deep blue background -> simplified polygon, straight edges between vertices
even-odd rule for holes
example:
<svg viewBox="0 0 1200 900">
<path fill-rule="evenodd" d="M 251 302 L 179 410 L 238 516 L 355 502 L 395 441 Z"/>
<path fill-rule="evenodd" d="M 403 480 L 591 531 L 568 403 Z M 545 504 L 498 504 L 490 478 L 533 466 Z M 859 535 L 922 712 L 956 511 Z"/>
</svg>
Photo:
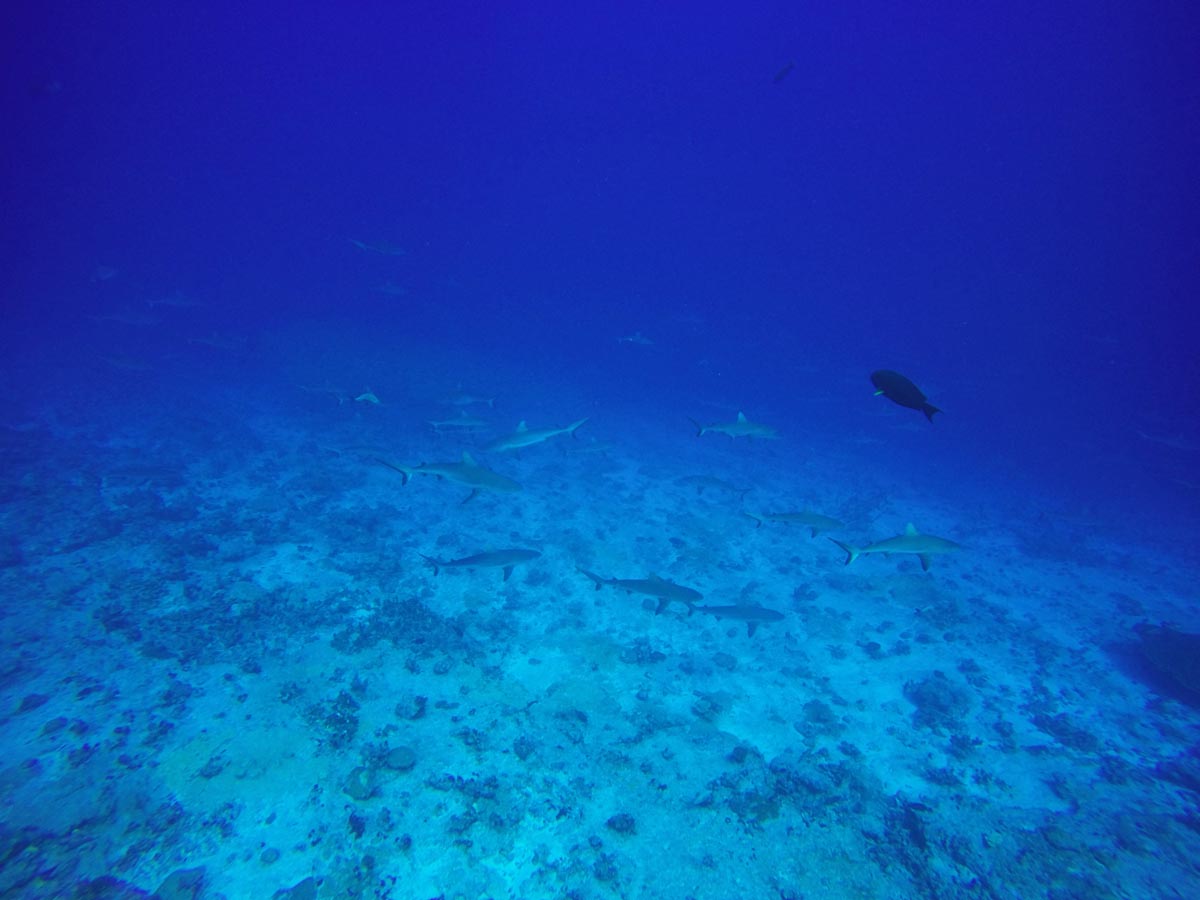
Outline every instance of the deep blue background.
<svg viewBox="0 0 1200 900">
<path fill-rule="evenodd" d="M 888 366 L 909 373 L 947 413 L 929 432 L 934 458 L 1035 474 L 1046 483 L 1194 509 L 1197 453 L 1147 441 L 1138 431 L 1199 443 L 1195 301 L 1200 263 L 1200 66 L 1200 8 L 1193 3 L 1007 3 L 990 10 L 963 3 L 729 4 L 504 4 L 488 10 L 444 4 L 24 4 L 4 28 L 2 281 L 6 359 L 44 359 L 47 383 L 70 362 L 54 349 L 121 340 L 85 316 L 180 290 L 207 303 L 201 330 L 253 332 L 310 316 L 367 319 L 413 342 L 448 339 L 478 354 L 532 356 L 546 373 L 611 372 L 611 392 L 693 391 L 803 417 L 834 435 L 871 428 L 869 371 Z M 615 338 L 640 329 L 657 341 L 630 379 L 628 349 Z M 362 254 L 349 239 L 394 241 L 408 250 L 400 259 Z M 33 389 L 28 366 L 9 380 L 10 403 Z M 404 284 L 407 296 L 389 299 L 368 289 L 384 279 Z M 113 282 L 88 281 L 98 263 L 121 268 Z"/>
</svg>

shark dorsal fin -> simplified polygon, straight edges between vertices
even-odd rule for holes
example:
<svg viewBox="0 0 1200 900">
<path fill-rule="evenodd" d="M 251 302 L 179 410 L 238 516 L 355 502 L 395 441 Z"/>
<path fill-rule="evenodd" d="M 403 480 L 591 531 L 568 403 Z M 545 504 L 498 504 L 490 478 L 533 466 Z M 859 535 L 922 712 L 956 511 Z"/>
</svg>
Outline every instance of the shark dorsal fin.
<svg viewBox="0 0 1200 900">
<path fill-rule="evenodd" d="M 647 580 L 651 582 L 661 582 L 662 580 L 655 572 L 650 572 L 647 576 Z"/>
<path fill-rule="evenodd" d="M 906 536 L 913 536 L 919 534 L 919 533 L 913 524 L 910 522 L 906 524 L 905 533 Z"/>
<path fill-rule="evenodd" d="M 737 421 L 740 423 L 744 423 L 747 421 L 746 417 L 743 412 L 739 411 L 737 417 Z"/>
<path fill-rule="evenodd" d="M 468 451 L 464 451 L 462 455 L 462 463 L 467 466 L 477 466 L 476 462 Z"/>
<path fill-rule="evenodd" d="M 521 420 L 518 425 L 516 429 L 518 433 L 522 432 L 526 432 L 528 430 L 527 425 L 525 420 Z"/>
</svg>

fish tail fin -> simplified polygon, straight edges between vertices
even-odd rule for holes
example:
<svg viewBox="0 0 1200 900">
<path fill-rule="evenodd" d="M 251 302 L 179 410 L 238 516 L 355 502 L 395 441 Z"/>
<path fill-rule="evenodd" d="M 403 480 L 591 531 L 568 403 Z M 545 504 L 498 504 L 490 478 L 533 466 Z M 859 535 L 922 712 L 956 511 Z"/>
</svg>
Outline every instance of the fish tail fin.
<svg viewBox="0 0 1200 900">
<path fill-rule="evenodd" d="M 585 417 L 570 425 L 567 430 L 568 430 L 572 437 L 576 437 L 576 431 L 588 421 L 590 417 Z"/>
<path fill-rule="evenodd" d="M 600 590 L 603 584 L 603 579 L 594 573 L 576 566 L 578 572 L 584 575 L 592 581 L 595 586 L 595 590 Z"/>
<path fill-rule="evenodd" d="M 377 462 L 400 473 L 402 477 L 402 485 L 406 485 L 410 479 L 411 475 L 411 470 L 405 467 L 397 465 L 381 458 L 375 458 Z"/>
<path fill-rule="evenodd" d="M 934 414 L 943 412 L 940 409 L 927 402 L 922 408 L 922 411 L 925 415 L 928 421 L 932 424 Z"/>
<path fill-rule="evenodd" d="M 844 564 L 848 566 L 860 555 L 861 549 L 852 545 L 838 541 L 832 538 L 828 538 L 846 553 L 847 557 Z"/>
<path fill-rule="evenodd" d="M 704 432 L 704 427 L 701 423 L 694 419 L 688 416 L 688 420 L 696 427 L 697 431 L 696 433 L 698 437 L 702 436 Z"/>
<path fill-rule="evenodd" d="M 437 558 L 421 554 L 420 554 L 428 566 L 432 567 L 435 578 L 439 573 L 442 563 Z"/>
<path fill-rule="evenodd" d="M 764 521 L 759 517 L 749 512 L 743 511 L 743 515 L 748 518 L 752 519 L 756 523 L 756 527 L 761 527 Z"/>
</svg>

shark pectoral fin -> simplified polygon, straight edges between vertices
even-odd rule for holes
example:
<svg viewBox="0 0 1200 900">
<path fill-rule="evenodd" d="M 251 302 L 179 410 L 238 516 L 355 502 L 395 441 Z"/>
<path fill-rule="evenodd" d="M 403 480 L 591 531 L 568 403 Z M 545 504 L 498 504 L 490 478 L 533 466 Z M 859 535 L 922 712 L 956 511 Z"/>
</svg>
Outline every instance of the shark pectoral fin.
<svg viewBox="0 0 1200 900">
<path fill-rule="evenodd" d="M 669 604 L 669 600 L 665 598 L 660 598 L 657 606 L 655 612 L 656 615 L 662 613 L 666 608 Z"/>
<path fill-rule="evenodd" d="M 747 633 L 748 637 L 753 637 L 758 627 L 758 623 L 752 621 L 747 623 Z"/>
<path fill-rule="evenodd" d="M 929 571 L 932 560 L 928 554 L 919 554 L 919 558 L 922 566 L 923 571 Z"/>
<path fill-rule="evenodd" d="M 507 582 L 512 574 L 513 570 L 513 565 L 508 565 L 503 567 L 503 581 Z"/>
<path fill-rule="evenodd" d="M 885 392 L 882 390 L 878 390 L 873 393 L 873 396 L 879 396 L 884 395 Z"/>
<path fill-rule="evenodd" d="M 461 501 L 460 505 L 464 505 L 476 497 L 479 493 L 479 489 L 472 489 L 465 499 Z"/>
<path fill-rule="evenodd" d="M 812 527 L 810 530 L 810 537 L 815 539 L 819 534 L 819 529 L 816 527 Z"/>
</svg>

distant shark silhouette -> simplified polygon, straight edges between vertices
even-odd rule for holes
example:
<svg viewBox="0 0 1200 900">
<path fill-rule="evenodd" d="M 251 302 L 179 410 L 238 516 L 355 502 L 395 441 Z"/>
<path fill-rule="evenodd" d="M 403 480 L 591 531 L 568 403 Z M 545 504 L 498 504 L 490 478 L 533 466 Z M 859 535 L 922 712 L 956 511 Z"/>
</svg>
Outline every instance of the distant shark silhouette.
<svg viewBox="0 0 1200 900">
<path fill-rule="evenodd" d="M 777 432 L 773 427 L 749 421 L 743 413 L 739 411 L 736 420 L 730 423 L 716 423 L 704 425 L 694 419 L 689 419 L 697 429 L 697 437 L 702 436 L 707 433 L 718 433 L 727 435 L 732 438 L 743 437 L 769 438 L 773 439 L 778 437 Z"/>
<path fill-rule="evenodd" d="M 737 605 L 715 606 L 702 605 L 695 608 L 699 611 L 711 615 L 719 619 L 727 619 L 745 622 L 747 626 L 747 636 L 752 638 L 760 624 L 768 622 L 774 622 L 782 620 L 784 616 L 781 612 L 756 605 Z"/>
<path fill-rule="evenodd" d="M 806 509 L 798 512 L 758 513 L 743 512 L 744 515 L 756 521 L 758 528 L 764 521 L 791 524 L 798 524 L 810 529 L 811 536 L 815 538 L 823 531 L 838 530 L 844 527 L 844 523 L 837 519 L 830 517 Z"/>
</svg>

